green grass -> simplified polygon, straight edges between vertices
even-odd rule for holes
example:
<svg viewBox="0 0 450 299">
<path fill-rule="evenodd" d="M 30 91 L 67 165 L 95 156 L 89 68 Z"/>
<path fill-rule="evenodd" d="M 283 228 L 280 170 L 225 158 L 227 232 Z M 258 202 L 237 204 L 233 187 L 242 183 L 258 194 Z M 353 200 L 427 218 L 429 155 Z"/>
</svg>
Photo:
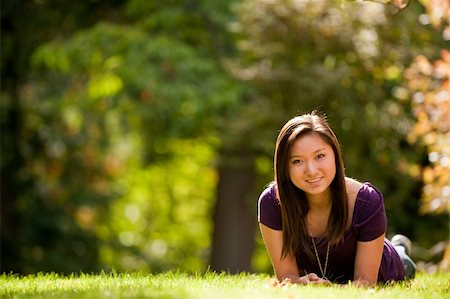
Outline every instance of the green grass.
<svg viewBox="0 0 450 299">
<path fill-rule="evenodd" d="M 62 276 L 55 274 L 42 274 L 22 276 L 4 274 L 0 276 L 0 298 L 130 298 L 211 298 L 215 299 L 224 298 L 248 298 L 252 299 L 265 298 L 289 299 L 302 298 L 365 298 L 372 299 L 381 298 L 385 299 L 436 298 L 450 298 L 450 274 L 441 273 L 432 275 L 418 274 L 415 280 L 384 286 L 378 286 L 374 288 L 365 288 L 330 286 L 301 286 L 293 285 L 285 287 L 273 287 L 273 278 L 266 275 L 259 275 L 243 274 L 235 275 L 208 273 L 201 275 L 192 275 L 181 273 L 170 272 L 161 274 L 146 274 L 142 273 L 122 274 L 107 274 L 93 275 L 83 274 L 67 276 Z"/>
</svg>

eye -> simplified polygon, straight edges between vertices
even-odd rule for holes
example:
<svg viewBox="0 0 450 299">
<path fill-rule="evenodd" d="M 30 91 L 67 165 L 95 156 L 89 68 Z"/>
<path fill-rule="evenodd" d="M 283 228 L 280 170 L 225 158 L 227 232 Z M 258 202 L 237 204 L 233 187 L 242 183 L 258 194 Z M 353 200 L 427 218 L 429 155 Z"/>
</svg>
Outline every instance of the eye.
<svg viewBox="0 0 450 299">
<path fill-rule="evenodd" d="M 316 159 L 317 157 L 317 159 L 321 159 L 325 157 L 325 154 L 320 153 L 322 154 L 317 155 Z"/>
<path fill-rule="evenodd" d="M 294 159 L 294 161 L 293 159 L 291 163 L 294 164 L 302 164 L 303 162 L 303 160 L 298 159 Z"/>
</svg>

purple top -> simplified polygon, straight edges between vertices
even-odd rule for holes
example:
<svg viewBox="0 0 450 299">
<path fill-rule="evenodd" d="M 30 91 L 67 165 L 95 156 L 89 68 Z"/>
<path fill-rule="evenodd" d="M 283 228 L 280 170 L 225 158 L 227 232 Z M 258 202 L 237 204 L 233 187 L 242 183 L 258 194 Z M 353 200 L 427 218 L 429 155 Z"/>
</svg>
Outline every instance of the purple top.
<svg viewBox="0 0 450 299">
<path fill-rule="evenodd" d="M 387 222 L 384 206 L 384 202 L 382 194 L 371 183 L 365 182 L 359 191 L 356 199 L 351 226 L 345 233 L 344 240 L 340 245 L 330 248 L 327 271 L 326 275 L 329 280 L 339 283 L 346 283 L 353 278 L 357 241 L 367 242 L 377 238 L 386 232 Z M 258 207 L 258 221 L 263 224 L 275 230 L 282 230 L 281 211 L 273 183 L 263 191 L 259 198 Z M 381 264 L 379 269 L 378 282 L 382 282 L 403 280 L 405 276 L 405 272 L 402 260 L 393 246 L 387 239 L 385 239 Z M 298 268 L 309 273 L 313 272 L 320 275 L 320 271 L 317 260 L 311 260 L 304 254 L 298 254 L 296 257 Z M 322 266 L 325 262 L 325 258 L 327 249 L 327 243 L 324 239 L 314 238 Z M 311 250 L 313 250 L 312 242 L 310 242 Z M 301 275 L 307 274 L 304 271 Z"/>
</svg>

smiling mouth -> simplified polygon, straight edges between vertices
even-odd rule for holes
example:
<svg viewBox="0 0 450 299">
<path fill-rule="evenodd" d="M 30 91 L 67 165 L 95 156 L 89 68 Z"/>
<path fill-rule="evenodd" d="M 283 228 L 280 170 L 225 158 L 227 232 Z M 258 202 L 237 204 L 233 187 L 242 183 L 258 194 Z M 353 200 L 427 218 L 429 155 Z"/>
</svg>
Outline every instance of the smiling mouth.
<svg viewBox="0 0 450 299">
<path fill-rule="evenodd" d="M 323 178 L 321 177 L 318 178 L 310 180 L 306 180 L 306 182 L 311 183 L 315 183 L 321 180 Z"/>
</svg>

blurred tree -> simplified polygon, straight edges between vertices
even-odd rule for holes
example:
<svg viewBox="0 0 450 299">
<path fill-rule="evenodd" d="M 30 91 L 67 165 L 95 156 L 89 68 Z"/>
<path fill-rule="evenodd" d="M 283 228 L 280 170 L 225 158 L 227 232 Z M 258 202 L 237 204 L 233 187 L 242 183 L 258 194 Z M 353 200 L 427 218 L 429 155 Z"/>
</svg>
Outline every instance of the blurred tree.
<svg viewBox="0 0 450 299">
<path fill-rule="evenodd" d="M 410 135 L 410 141 L 414 143 L 420 139 L 427 149 L 429 165 L 424 168 L 423 175 L 424 187 L 422 201 L 422 211 L 433 213 L 450 213 L 450 53 L 447 49 L 443 48 L 438 59 L 432 63 L 423 55 L 418 55 L 409 68 L 405 70 L 405 76 L 408 81 L 408 90 L 412 93 L 414 114 L 416 122 Z M 425 7 L 427 13 L 420 16 L 419 20 L 424 25 L 431 25 L 442 34 L 443 40 L 447 42 L 447 47 L 450 40 L 450 1 L 421 1 Z"/>
<path fill-rule="evenodd" d="M 417 55 L 410 67 L 403 71 L 407 81 L 407 89 L 397 88 L 397 98 L 403 98 L 412 92 L 413 106 L 413 111 L 416 121 L 408 138 L 411 143 L 416 143 L 420 139 L 427 148 L 428 161 L 432 166 L 425 166 L 423 173 L 424 186 L 421 211 L 427 213 L 435 213 L 450 212 L 450 149 L 448 145 L 450 141 L 448 136 L 450 124 L 450 97 L 449 93 L 450 87 L 450 54 L 446 48 L 442 48 L 439 59 L 432 63 L 423 55 Z M 421 25 L 427 26 L 431 25 L 441 36 L 446 43 L 447 49 L 450 39 L 450 0 L 440 0 L 434 1 L 422 0 L 418 2 L 426 9 L 417 19 Z M 411 2 L 410 0 L 365 0 L 390 4 L 400 11 L 408 7 Z"/>
<path fill-rule="evenodd" d="M 417 152 L 407 141 L 407 135 L 413 125 L 408 98 L 399 99 L 393 95 L 400 91 L 395 87 L 402 83 L 402 72 L 419 52 L 437 53 L 444 44 L 433 30 L 420 26 L 416 21 L 423 8 L 416 3 L 410 3 L 407 13 L 390 13 L 389 7 L 372 1 L 354 3 L 342 1 L 257 1 L 249 0 L 241 3 L 238 10 L 239 20 L 232 27 L 236 33 L 240 51 L 237 60 L 229 64 L 230 70 L 240 79 L 249 83 L 253 89 L 248 95 L 245 109 L 247 117 L 240 117 L 240 121 L 247 124 L 240 126 L 250 128 L 247 136 L 257 136 L 257 138 L 246 138 L 240 146 L 259 149 L 260 157 L 270 163 L 276 132 L 287 119 L 298 113 L 308 112 L 314 109 L 326 112 L 342 143 L 348 174 L 362 180 L 370 180 L 383 191 L 389 218 L 389 232 L 403 232 L 418 241 L 421 228 L 429 229 L 439 222 L 442 228 L 432 235 L 420 236 L 420 241 L 441 240 L 446 237 L 446 218 L 422 219 L 420 231 L 412 221 L 417 213 L 421 188 L 419 172 L 423 152 Z"/>
<path fill-rule="evenodd" d="M 223 68 L 223 64 L 226 59 L 234 50 L 230 33 L 227 29 L 228 23 L 234 18 L 229 6 L 235 1 L 225 1 L 170 1 L 163 4 L 149 3 L 145 1 L 132 1 L 129 6 L 129 11 L 134 17 L 139 18 L 142 28 L 156 34 L 163 32 L 191 46 L 205 61 L 212 59 L 218 66 L 216 77 L 221 73 L 221 85 L 206 91 L 202 98 L 202 103 L 197 107 L 203 107 L 199 112 L 205 122 L 201 125 L 185 118 L 184 122 L 177 121 L 185 126 L 194 128 L 197 132 L 203 128 L 208 132 L 215 134 L 219 140 L 217 147 L 218 153 L 217 169 L 218 179 L 213 215 L 213 223 L 210 268 L 219 271 L 226 270 L 231 272 L 248 271 L 252 268 L 250 263 L 254 245 L 255 219 L 250 197 L 255 196 L 253 192 L 256 175 L 253 165 L 253 148 L 247 148 L 241 144 L 248 136 L 246 127 L 237 127 L 240 122 L 241 109 L 243 99 L 241 86 L 235 81 L 230 79 Z M 201 85 L 196 87 L 203 90 L 208 86 L 205 81 L 209 76 L 196 78 Z M 170 127 L 175 126 L 171 123 Z"/>
<path fill-rule="evenodd" d="M 220 68 L 220 57 L 229 50 L 224 40 L 228 34 L 225 27 L 228 1 L 216 1 L 214 5 L 206 1 L 175 1 L 159 4 L 136 0 L 125 3 L 124 13 L 116 16 L 121 24 L 98 23 L 87 29 L 42 45 L 33 54 L 32 61 L 36 72 L 33 81 L 28 81 L 20 89 L 23 93 L 19 109 L 23 116 L 19 123 L 23 132 L 20 141 L 21 146 L 29 151 L 21 171 L 31 185 L 17 193 L 17 201 L 9 201 L 25 219 L 18 227 L 23 238 L 14 235 L 5 242 L 12 247 L 27 246 L 15 256 L 6 254 L 7 259 L 18 263 L 4 268 L 20 272 L 42 270 L 69 271 L 98 269 L 98 247 L 113 261 L 122 254 L 132 258 L 126 258 L 122 269 L 135 268 L 143 248 L 133 246 L 132 235 L 113 231 L 117 226 L 107 220 L 113 200 L 126 196 L 117 181 L 131 165 L 136 172 L 144 165 L 165 163 L 171 165 L 170 161 L 184 155 L 171 150 L 172 140 L 180 138 L 195 138 L 210 134 L 217 129 L 215 121 L 223 112 L 238 103 L 241 88 Z M 167 269 L 182 255 L 192 260 L 200 258 L 183 252 L 191 246 L 190 252 L 198 252 L 199 248 L 192 245 L 205 246 L 204 235 L 210 231 L 207 226 L 198 231 L 198 242 L 189 237 L 196 225 L 188 226 L 186 217 L 179 216 L 184 220 L 167 231 L 171 259 L 164 263 L 152 261 L 152 256 L 143 256 L 143 261 L 150 264 L 151 269 Z M 212 186 L 204 183 L 202 195 L 193 201 L 203 205 L 202 214 L 210 209 L 199 201 L 207 199 Z M 84 259 L 90 268 L 86 267 L 75 258 L 71 264 L 61 262 L 73 253 Z M 180 188 L 175 179 L 173 183 L 162 187 L 178 195 Z M 177 195 L 167 212 L 173 215 L 181 198 Z M 182 227 L 186 231 L 175 240 L 169 237 Z M 158 239 L 148 240 L 143 247 L 156 241 L 155 249 L 161 244 L 161 233 Z M 192 261 L 178 267 L 192 271 Z M 154 230 L 154 226 L 143 229 L 142 234 Z M 155 201 L 162 196 L 152 195 L 151 201 Z M 159 167 L 160 174 L 170 170 Z M 164 221 L 157 224 L 161 232 Z M 100 224 L 104 222 L 111 223 L 110 227 Z"/>
<path fill-rule="evenodd" d="M 79 28 L 89 26 L 100 18 L 115 18 L 115 10 L 121 1 L 89 1 L 85 3 L 53 1 L 1 1 L 1 45 L 2 49 L 1 62 L 1 136 L 1 248 L 1 271 L 29 272 L 36 268 L 58 271 L 64 269 L 68 271 L 82 269 L 88 271 L 96 269 L 96 245 L 92 233 L 78 229 L 66 215 L 73 213 L 73 206 L 62 210 L 52 199 L 47 198 L 47 194 L 53 194 L 57 203 L 63 190 L 56 182 L 62 170 L 61 164 L 56 162 L 54 158 L 65 153 L 65 144 L 61 142 L 61 136 L 55 136 L 53 131 L 45 130 L 39 126 L 44 122 L 58 119 L 57 115 L 51 115 L 52 105 L 43 105 L 37 102 L 29 103 L 27 98 L 35 86 L 30 83 L 30 56 L 41 43 L 72 33 Z M 33 180 L 32 172 L 48 182 L 44 185 Z M 45 254 L 50 247 L 59 252 L 59 256 L 50 256 Z M 61 242 L 69 232 L 74 236 L 67 243 Z M 40 110 L 41 114 L 33 115 L 32 109 Z M 35 259 L 23 259 L 34 255 Z M 44 157 L 51 157 L 47 162 Z M 69 256 L 71 262 L 66 263 Z M 71 242 L 75 245 L 72 249 Z"/>
<path fill-rule="evenodd" d="M 132 0 L 123 1 L 92 1 L 68 4 L 55 1 L 2 1 L 2 148 L 1 167 L 2 271 L 30 272 L 41 270 L 68 272 L 112 267 L 119 270 L 146 269 L 161 271 L 176 267 L 185 270 L 200 270 L 209 256 L 212 270 L 249 271 L 256 227 L 255 198 L 271 177 L 273 149 L 277 131 L 290 116 L 317 108 L 327 113 L 342 142 L 350 176 L 375 182 L 385 194 L 391 227 L 415 237 L 418 227 L 412 220 L 416 214 L 421 186 L 420 167 L 424 152 L 417 152 L 406 140 L 413 123 L 407 98 L 402 87 L 402 72 L 419 52 L 434 58 L 445 45 L 437 32 L 416 24 L 416 19 L 422 12 L 422 7 L 412 2 L 405 13 L 388 14 L 388 7 L 373 3 L 352 3 L 324 1 L 182 0 L 158 1 Z M 424 236 L 434 241 L 447 233 L 432 227 L 446 227 L 446 218 L 433 218 L 433 222 L 420 221 L 420 229 L 433 232 Z M 230 6 L 238 2 L 236 20 Z M 214 228 L 207 218 L 213 209 Z M 402 8 L 402 3 L 395 1 L 393 8 Z M 379 171 L 381 166 L 392 171 Z M 233 33 L 227 30 L 230 22 Z"/>
<path fill-rule="evenodd" d="M 425 8 L 427 14 L 422 14 L 419 18 L 420 23 L 425 26 L 431 25 L 436 31 L 440 33 L 442 38 L 447 44 L 447 48 L 442 48 L 440 55 L 435 61 L 431 61 L 424 55 L 417 56 L 409 67 L 404 73 L 407 80 L 407 88 L 412 97 L 412 103 L 416 122 L 409 136 L 412 143 L 422 143 L 426 148 L 428 155 L 428 162 L 425 166 L 422 173 L 424 184 L 421 208 L 422 213 L 447 214 L 447 221 L 449 221 L 450 211 L 450 53 L 448 49 L 448 44 L 450 40 L 450 1 L 446 0 L 438 1 L 420 1 Z M 440 262 L 440 271 L 450 271 L 450 239 L 447 225 L 447 235 L 445 251 Z"/>
</svg>

